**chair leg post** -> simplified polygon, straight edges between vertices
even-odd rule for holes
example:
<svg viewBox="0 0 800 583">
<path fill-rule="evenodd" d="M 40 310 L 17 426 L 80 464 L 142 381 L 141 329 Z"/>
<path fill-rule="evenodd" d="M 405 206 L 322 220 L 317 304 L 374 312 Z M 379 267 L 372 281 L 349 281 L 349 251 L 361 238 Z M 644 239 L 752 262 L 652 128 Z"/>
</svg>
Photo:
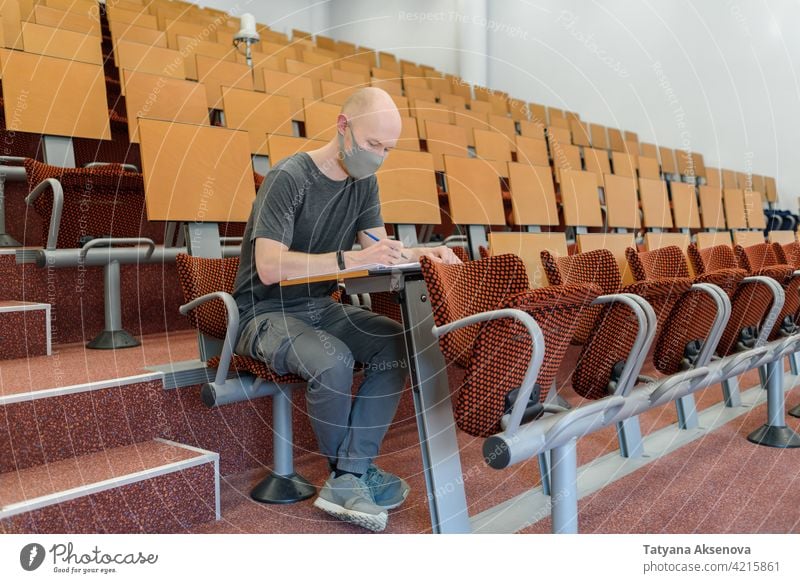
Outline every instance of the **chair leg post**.
<svg viewBox="0 0 800 583">
<path fill-rule="evenodd" d="M 679 428 L 685 430 L 699 428 L 699 421 L 694 396 L 690 394 L 676 400 L 676 407 L 678 419 L 678 424 Z"/>
<path fill-rule="evenodd" d="M 293 460 L 293 445 L 291 388 L 281 388 L 272 396 L 273 416 L 273 470 L 251 490 L 251 497 L 256 501 L 275 504 L 286 504 L 308 499 L 316 493 L 315 487 L 305 478 L 294 471 Z"/>
<path fill-rule="evenodd" d="M 634 416 L 617 423 L 617 429 L 621 455 L 626 458 L 635 457 L 639 457 L 643 455 L 643 445 L 641 431 L 638 416 Z"/>
<path fill-rule="evenodd" d="M 572 439 L 567 444 L 551 449 L 551 467 L 552 489 L 551 500 L 552 534 L 576 534 L 578 530 L 577 464 L 576 439 Z"/>
<path fill-rule="evenodd" d="M 723 399 L 726 407 L 733 408 L 742 406 L 741 396 L 738 381 L 738 377 L 732 377 L 722 382 Z"/>
<path fill-rule="evenodd" d="M 765 364 L 765 370 L 768 405 L 768 422 L 748 436 L 748 440 L 759 445 L 782 448 L 795 448 L 800 447 L 800 436 L 790 428 L 786 426 L 784 414 L 785 404 L 783 358 Z"/>
<path fill-rule="evenodd" d="M 796 352 L 792 353 L 788 356 L 790 367 L 790 371 L 792 375 L 797 376 L 800 372 L 800 353 Z"/>
<path fill-rule="evenodd" d="M 548 452 L 543 452 L 538 455 L 538 460 L 542 486 L 542 491 L 545 496 L 551 496 L 551 487 L 550 466 Z"/>
<path fill-rule="evenodd" d="M 118 261 L 110 261 L 104 267 L 104 301 L 105 329 L 86 345 L 90 349 L 117 349 L 134 347 L 140 344 L 131 334 L 122 328 L 121 297 L 121 284 L 120 265 Z"/>
</svg>

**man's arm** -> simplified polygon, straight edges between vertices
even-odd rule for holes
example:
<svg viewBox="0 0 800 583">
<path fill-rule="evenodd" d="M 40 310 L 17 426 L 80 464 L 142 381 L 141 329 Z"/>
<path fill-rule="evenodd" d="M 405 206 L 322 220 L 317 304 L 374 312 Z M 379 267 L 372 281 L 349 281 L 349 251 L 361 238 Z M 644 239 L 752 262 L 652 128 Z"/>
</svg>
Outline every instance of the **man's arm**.
<svg viewBox="0 0 800 583">
<path fill-rule="evenodd" d="M 292 277 L 301 277 L 310 273 L 331 273 L 339 270 L 335 252 L 320 254 L 308 254 L 289 250 L 285 244 L 271 239 L 260 237 L 255 240 L 255 259 L 258 275 L 264 285 L 271 285 Z M 378 236 L 378 231 L 383 230 L 381 242 L 376 242 L 363 235 L 372 244 L 359 251 L 345 251 L 344 256 L 346 268 L 372 264 L 396 264 L 406 262 L 401 256 L 402 242 L 386 239 L 385 228 L 376 229 L 374 233 Z M 363 236 L 359 232 L 359 239 Z"/>
<path fill-rule="evenodd" d="M 420 257 L 424 255 L 429 257 L 436 262 L 443 262 L 449 264 L 462 263 L 451 249 L 445 246 L 429 247 L 415 247 L 411 248 L 403 247 L 401 242 L 391 242 L 398 244 L 402 254 L 399 260 L 388 262 L 381 261 L 380 263 L 393 264 L 412 262 L 418 262 Z M 358 232 L 358 241 L 364 249 L 379 244 L 371 238 L 363 231 Z M 387 234 L 385 228 L 381 226 L 368 229 L 369 233 L 373 235 L 381 241 L 387 240 Z"/>
</svg>

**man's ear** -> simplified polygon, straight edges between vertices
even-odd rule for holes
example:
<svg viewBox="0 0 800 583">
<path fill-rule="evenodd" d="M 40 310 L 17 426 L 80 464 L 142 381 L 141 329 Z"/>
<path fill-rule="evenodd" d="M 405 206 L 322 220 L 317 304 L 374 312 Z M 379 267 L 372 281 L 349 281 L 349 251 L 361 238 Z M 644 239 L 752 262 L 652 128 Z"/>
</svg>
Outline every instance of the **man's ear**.
<svg viewBox="0 0 800 583">
<path fill-rule="evenodd" d="M 347 117 L 342 113 L 340 113 L 337 118 L 337 133 L 344 135 L 347 126 L 349 122 Z"/>
</svg>

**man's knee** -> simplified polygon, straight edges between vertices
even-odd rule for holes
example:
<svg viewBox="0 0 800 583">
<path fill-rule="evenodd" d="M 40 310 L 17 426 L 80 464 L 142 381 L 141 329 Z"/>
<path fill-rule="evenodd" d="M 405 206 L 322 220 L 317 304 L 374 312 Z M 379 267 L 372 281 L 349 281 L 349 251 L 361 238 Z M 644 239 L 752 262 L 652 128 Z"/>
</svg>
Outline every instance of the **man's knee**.
<svg viewBox="0 0 800 583">
<path fill-rule="evenodd" d="M 379 333 L 374 336 L 376 346 L 378 349 L 370 362 L 371 368 L 381 371 L 393 369 L 406 371 L 407 367 L 406 358 L 406 349 L 403 329 L 401 325 L 395 321 L 388 318 L 381 318 Z"/>
<path fill-rule="evenodd" d="M 291 354 L 287 357 L 287 361 L 293 364 L 296 373 L 313 382 L 309 384 L 309 391 L 328 391 L 341 392 L 350 395 L 353 378 L 353 357 L 347 346 L 336 338 L 320 330 L 305 332 L 293 340 L 290 348 Z"/>
</svg>

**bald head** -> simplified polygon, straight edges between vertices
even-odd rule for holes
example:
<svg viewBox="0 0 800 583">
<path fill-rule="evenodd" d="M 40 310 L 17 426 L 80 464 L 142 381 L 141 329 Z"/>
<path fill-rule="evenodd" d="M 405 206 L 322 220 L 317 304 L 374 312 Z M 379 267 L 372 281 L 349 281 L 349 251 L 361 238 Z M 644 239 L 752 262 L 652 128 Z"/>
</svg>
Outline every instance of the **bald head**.
<svg viewBox="0 0 800 583">
<path fill-rule="evenodd" d="M 341 115 L 354 124 L 358 133 L 364 134 L 364 139 L 374 140 L 390 148 L 394 146 L 402 131 L 402 122 L 400 114 L 391 96 L 384 90 L 372 87 L 366 87 L 356 91 L 343 103 Z"/>
</svg>

